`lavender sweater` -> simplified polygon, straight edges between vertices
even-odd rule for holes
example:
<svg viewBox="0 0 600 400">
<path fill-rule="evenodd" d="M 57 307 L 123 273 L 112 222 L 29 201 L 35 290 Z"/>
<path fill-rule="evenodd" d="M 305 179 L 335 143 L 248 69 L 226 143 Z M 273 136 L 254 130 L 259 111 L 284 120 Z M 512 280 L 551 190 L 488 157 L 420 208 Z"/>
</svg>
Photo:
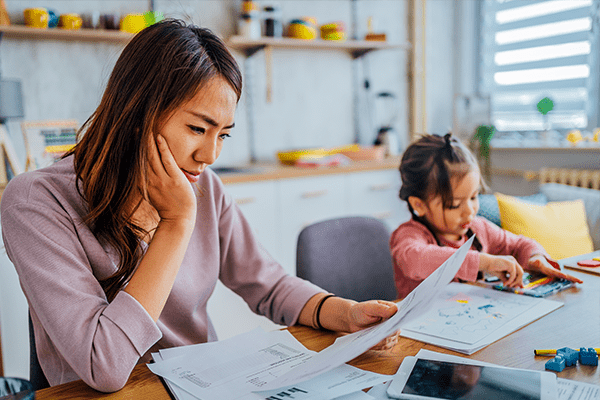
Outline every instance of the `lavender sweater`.
<svg viewBox="0 0 600 400">
<path fill-rule="evenodd" d="M 68 157 L 47 168 L 19 175 L 10 181 L 2 197 L 1 206 L 2 232 L 7 254 L 17 270 L 22 288 L 28 301 L 34 328 L 37 351 L 43 371 L 51 385 L 82 379 L 94 389 L 107 392 L 118 390 L 124 386 L 134 366 L 139 362 L 149 361 L 150 352 L 163 348 L 218 340 L 205 307 L 218 279 L 243 298 L 254 312 L 264 315 L 279 324 L 294 325 L 307 300 L 322 290 L 306 281 L 287 275 L 278 263 L 268 256 L 255 238 L 249 225 L 217 176 L 209 168 L 202 174 L 199 183 L 197 223 L 175 282 L 160 318 L 156 323 L 134 298 L 122 290 L 109 304 L 98 281 L 115 273 L 118 257 L 113 249 L 98 241 L 81 219 L 86 214 L 86 206 L 76 190 L 73 157 Z M 235 310 L 231 310 L 231 317 L 235 319 Z"/>
</svg>

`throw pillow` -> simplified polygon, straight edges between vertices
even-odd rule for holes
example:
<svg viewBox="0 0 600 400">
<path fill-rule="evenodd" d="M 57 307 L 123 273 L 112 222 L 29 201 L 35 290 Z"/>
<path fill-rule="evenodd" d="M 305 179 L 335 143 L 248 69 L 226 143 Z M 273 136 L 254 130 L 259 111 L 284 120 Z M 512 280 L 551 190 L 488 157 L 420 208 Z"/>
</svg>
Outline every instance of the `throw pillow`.
<svg viewBox="0 0 600 400">
<path fill-rule="evenodd" d="M 492 194 L 479 194 L 479 210 L 477 215 L 482 216 L 497 225 L 501 227 L 500 213 L 496 197 Z M 548 201 L 547 197 L 543 192 L 526 196 L 518 196 L 517 198 L 528 203 L 539 204 L 546 204 Z"/>
<path fill-rule="evenodd" d="M 496 193 L 500 212 L 502 227 L 510 232 L 532 238 L 542 245 L 552 258 L 559 259 L 592 252 L 593 246 L 586 219 L 586 215 L 583 201 L 579 200 L 560 202 L 551 202 L 545 205 L 537 205 L 521 201 L 515 197 Z"/>
<path fill-rule="evenodd" d="M 572 186 L 556 183 L 545 183 L 540 186 L 540 192 L 546 195 L 549 201 L 565 201 L 578 199 L 582 199 L 585 206 L 587 221 L 591 237 L 594 245 L 594 249 L 600 249 L 600 190 Z"/>
</svg>

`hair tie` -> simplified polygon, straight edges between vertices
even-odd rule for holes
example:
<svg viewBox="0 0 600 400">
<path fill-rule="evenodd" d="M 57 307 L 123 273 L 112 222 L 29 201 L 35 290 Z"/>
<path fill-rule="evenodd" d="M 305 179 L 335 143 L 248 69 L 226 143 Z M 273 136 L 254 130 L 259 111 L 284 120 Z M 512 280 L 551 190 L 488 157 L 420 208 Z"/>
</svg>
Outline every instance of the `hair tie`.
<svg viewBox="0 0 600 400">
<path fill-rule="evenodd" d="M 444 137 L 445 141 L 445 146 L 446 148 L 450 148 L 452 147 L 451 144 L 452 135 L 451 133 L 447 133 Z"/>
</svg>

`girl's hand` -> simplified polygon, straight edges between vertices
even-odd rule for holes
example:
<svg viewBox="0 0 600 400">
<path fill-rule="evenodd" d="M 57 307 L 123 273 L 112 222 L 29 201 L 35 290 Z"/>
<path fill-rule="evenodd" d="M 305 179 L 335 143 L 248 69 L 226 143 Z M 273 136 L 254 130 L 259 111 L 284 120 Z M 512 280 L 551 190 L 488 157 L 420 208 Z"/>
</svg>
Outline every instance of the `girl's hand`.
<svg viewBox="0 0 600 400">
<path fill-rule="evenodd" d="M 158 134 L 155 141 L 150 139 L 149 156 L 148 187 L 149 200 L 151 204 L 157 211 L 160 217 L 161 221 L 172 221 L 176 222 L 185 221 L 194 223 L 196 216 L 196 197 L 193 188 L 177 164 L 170 150 L 166 141 L 162 135 Z"/>
<path fill-rule="evenodd" d="M 480 253 L 480 271 L 489 273 L 500 278 L 504 286 L 511 287 L 522 287 L 523 269 L 514 257 L 512 256 L 492 255 L 484 253 Z"/>
<path fill-rule="evenodd" d="M 529 271 L 542 273 L 547 276 L 555 278 L 559 278 L 566 279 L 573 282 L 579 283 L 583 283 L 583 281 L 573 276 L 564 273 L 560 271 L 560 265 L 556 261 L 546 258 L 544 255 L 538 254 L 531 257 L 528 262 L 527 270 Z"/>
<path fill-rule="evenodd" d="M 351 333 L 371 326 L 379 323 L 393 316 L 397 311 L 397 305 L 392 302 L 380 300 L 372 300 L 363 302 L 356 303 L 349 309 L 349 329 Z M 390 349 L 396 345 L 400 331 L 399 331 L 383 340 L 370 349 L 374 350 L 386 350 Z"/>
</svg>

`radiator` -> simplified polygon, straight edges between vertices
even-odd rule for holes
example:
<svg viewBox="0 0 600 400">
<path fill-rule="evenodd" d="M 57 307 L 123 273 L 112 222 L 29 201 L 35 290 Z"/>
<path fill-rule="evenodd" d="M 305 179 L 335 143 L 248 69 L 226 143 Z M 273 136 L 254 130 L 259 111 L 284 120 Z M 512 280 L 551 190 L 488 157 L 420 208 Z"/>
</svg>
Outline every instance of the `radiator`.
<svg viewBox="0 0 600 400">
<path fill-rule="evenodd" d="M 574 169 L 552 168 L 543 168 L 538 172 L 540 184 L 550 182 L 595 189 L 600 191 L 600 170 Z"/>
</svg>

